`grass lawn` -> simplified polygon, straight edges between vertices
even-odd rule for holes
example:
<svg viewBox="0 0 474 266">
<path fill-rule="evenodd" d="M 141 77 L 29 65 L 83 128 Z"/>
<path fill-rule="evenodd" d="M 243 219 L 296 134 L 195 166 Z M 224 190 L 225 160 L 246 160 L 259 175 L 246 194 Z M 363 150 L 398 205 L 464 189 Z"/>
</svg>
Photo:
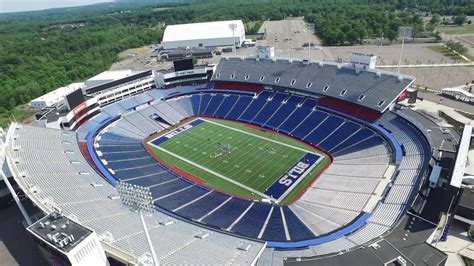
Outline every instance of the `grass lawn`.
<svg viewBox="0 0 474 266">
<path fill-rule="evenodd" d="M 288 203 L 323 169 L 326 164 L 330 162 L 329 157 L 297 140 L 278 134 L 230 121 L 218 120 L 206 118 L 207 121 L 200 124 L 163 142 L 156 147 L 150 143 L 157 138 L 153 138 L 146 145 L 164 162 L 171 168 L 177 168 L 191 175 L 200 179 L 209 187 L 247 198 L 260 200 L 264 197 L 254 191 L 262 193 L 281 177 L 299 161 L 306 153 L 315 153 L 322 157 L 315 167 L 304 177 L 298 185 L 290 187 L 291 192 L 283 199 L 282 203 Z"/>
<path fill-rule="evenodd" d="M 19 106 L 14 109 L 9 111 L 7 111 L 0 113 L 0 127 L 6 129 L 12 120 L 14 119 L 18 122 L 22 122 L 25 120 L 33 120 L 30 122 L 34 122 L 34 119 L 29 119 L 38 111 L 25 106 Z"/>
<path fill-rule="evenodd" d="M 435 52 L 440 53 L 454 60 L 462 61 L 466 61 L 457 54 L 448 49 L 444 46 L 440 45 L 431 45 L 433 46 L 428 46 L 427 48 Z M 465 56 L 472 60 L 474 59 L 472 56 L 468 55 L 463 55 Z"/>
<path fill-rule="evenodd" d="M 470 34 L 474 33 L 474 25 L 472 24 L 468 25 L 458 26 L 455 26 L 441 25 L 435 28 L 438 30 L 447 34 Z"/>
</svg>

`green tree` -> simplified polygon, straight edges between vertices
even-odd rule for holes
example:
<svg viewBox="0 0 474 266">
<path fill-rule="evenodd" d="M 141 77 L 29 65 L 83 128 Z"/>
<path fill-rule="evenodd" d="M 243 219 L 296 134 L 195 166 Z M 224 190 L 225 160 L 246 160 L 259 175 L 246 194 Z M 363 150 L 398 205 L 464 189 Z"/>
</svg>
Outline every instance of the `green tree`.
<svg viewBox="0 0 474 266">
<path fill-rule="evenodd" d="M 429 22 L 430 24 L 434 25 L 438 25 L 441 21 L 441 17 L 440 15 L 435 13 L 436 14 L 433 14 Z"/>
<path fill-rule="evenodd" d="M 442 39 L 440 31 L 436 31 L 434 35 L 436 42 L 440 42 Z"/>
<path fill-rule="evenodd" d="M 463 24 L 467 22 L 467 16 L 465 15 L 457 15 L 459 16 L 455 16 L 453 22 L 457 25 L 462 26 Z"/>
<path fill-rule="evenodd" d="M 359 35 L 356 31 L 352 30 L 350 31 L 346 34 L 348 36 L 346 36 L 348 40 L 348 41 L 351 45 L 355 43 L 359 40 Z"/>
</svg>

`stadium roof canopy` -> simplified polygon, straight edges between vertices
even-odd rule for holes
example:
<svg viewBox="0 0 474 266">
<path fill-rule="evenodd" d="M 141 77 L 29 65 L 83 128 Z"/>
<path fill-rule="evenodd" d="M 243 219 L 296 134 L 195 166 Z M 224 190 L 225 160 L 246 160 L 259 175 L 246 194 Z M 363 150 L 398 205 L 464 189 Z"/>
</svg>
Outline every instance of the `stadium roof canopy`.
<svg viewBox="0 0 474 266">
<path fill-rule="evenodd" d="M 386 111 L 390 106 L 414 80 L 415 77 L 378 70 L 369 70 L 357 69 L 349 65 L 321 62 L 312 62 L 280 59 L 233 58 L 222 58 L 217 66 L 212 80 L 216 81 L 237 82 L 245 82 L 270 86 L 288 88 L 330 97 L 353 103 L 382 112 Z"/>
<path fill-rule="evenodd" d="M 458 152 L 454 167 L 453 172 L 452 178 L 450 184 L 455 187 L 460 188 L 462 184 L 463 179 L 466 166 L 469 148 L 472 136 L 473 127 L 469 125 L 465 125 L 459 146 Z"/>
<path fill-rule="evenodd" d="M 162 43 L 187 40 L 204 39 L 220 38 L 237 37 L 239 32 L 244 32 L 244 26 L 242 20 L 235 20 L 231 21 L 218 21 L 214 22 L 194 23 L 188 24 L 170 25 L 166 27 L 163 38 Z M 237 28 L 233 31 L 230 25 L 235 24 Z"/>
</svg>

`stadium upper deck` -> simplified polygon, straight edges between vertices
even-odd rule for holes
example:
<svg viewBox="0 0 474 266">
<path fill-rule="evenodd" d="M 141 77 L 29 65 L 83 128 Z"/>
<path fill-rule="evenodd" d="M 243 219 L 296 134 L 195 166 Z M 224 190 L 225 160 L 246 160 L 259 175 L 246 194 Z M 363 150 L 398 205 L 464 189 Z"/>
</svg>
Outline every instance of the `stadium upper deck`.
<svg viewBox="0 0 474 266">
<path fill-rule="evenodd" d="M 260 84 L 265 86 L 278 87 L 315 94 L 319 97 L 327 96 L 366 107 L 379 112 L 385 112 L 410 84 L 414 82 L 415 77 L 378 70 L 359 69 L 351 66 L 326 62 L 311 62 L 282 59 L 271 59 L 237 58 L 221 58 L 212 79 L 215 83 L 221 81 Z"/>
</svg>

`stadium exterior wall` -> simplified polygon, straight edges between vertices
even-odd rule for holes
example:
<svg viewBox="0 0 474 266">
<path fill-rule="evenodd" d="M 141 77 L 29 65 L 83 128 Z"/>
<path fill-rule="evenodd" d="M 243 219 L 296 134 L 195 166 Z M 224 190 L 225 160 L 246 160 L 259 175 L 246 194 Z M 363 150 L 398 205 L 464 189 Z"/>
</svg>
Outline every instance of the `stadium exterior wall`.
<svg viewBox="0 0 474 266">
<path fill-rule="evenodd" d="M 238 36 L 236 34 L 235 38 L 231 37 L 215 38 L 202 39 L 188 40 L 182 40 L 163 42 L 162 45 L 164 49 L 176 49 L 182 47 L 214 47 L 233 46 L 234 38 L 236 47 L 240 47 L 244 39 L 243 36 Z"/>
</svg>

